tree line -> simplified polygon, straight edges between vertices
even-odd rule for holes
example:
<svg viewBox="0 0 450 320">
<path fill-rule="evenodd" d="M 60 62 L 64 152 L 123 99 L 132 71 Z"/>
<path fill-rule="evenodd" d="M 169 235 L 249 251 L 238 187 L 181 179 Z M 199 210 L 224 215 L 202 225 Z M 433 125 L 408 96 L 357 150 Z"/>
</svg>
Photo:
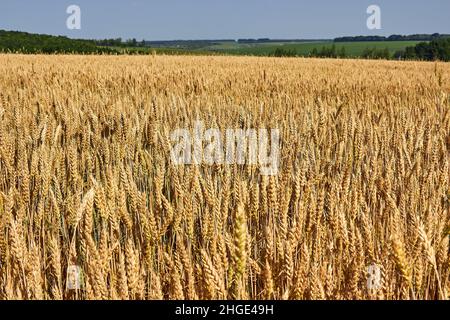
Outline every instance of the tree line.
<svg viewBox="0 0 450 320">
<path fill-rule="evenodd" d="M 392 35 L 387 37 L 383 36 L 355 36 L 339 37 L 334 39 L 334 42 L 359 42 L 382 41 L 431 41 L 439 39 L 444 38 L 450 37 L 450 34 L 443 34 L 436 33 L 432 34 L 424 34 L 402 35 Z"/>
<path fill-rule="evenodd" d="M 57 36 L 34 34 L 24 32 L 0 30 L 0 51 L 3 52 L 38 53 L 67 53 L 94 54 L 105 53 L 110 54 L 119 53 L 112 48 L 98 47 L 94 41 L 77 39 L 72 39 L 62 36 Z"/>
<path fill-rule="evenodd" d="M 437 60 L 444 61 L 450 61 L 450 38 L 444 38 L 426 42 L 422 42 L 414 46 L 407 47 L 403 50 L 398 51 L 394 54 L 394 58 L 398 59 L 409 60 L 416 60 L 433 61 Z"/>
<path fill-rule="evenodd" d="M 314 48 L 312 50 L 308 55 L 309 57 L 324 58 L 345 58 L 352 57 L 347 54 L 346 48 L 343 46 L 338 49 L 334 43 L 333 45 L 329 46 L 324 46 L 320 49 Z M 361 58 L 368 59 L 387 59 L 391 58 L 391 56 L 388 48 L 381 49 L 373 48 L 367 48 L 361 53 Z M 292 50 L 281 48 L 276 48 L 273 52 L 269 53 L 269 56 L 274 57 L 295 57 L 300 56 L 296 50 Z"/>
<path fill-rule="evenodd" d="M 391 59 L 402 60 L 411 60 L 434 61 L 438 60 L 443 61 L 450 61 L 450 38 L 442 38 L 427 42 L 421 42 L 414 46 L 407 47 L 392 54 L 388 48 L 366 47 L 362 52 L 359 57 L 365 59 L 382 59 L 387 60 Z M 309 57 L 324 58 L 347 58 L 356 57 L 348 55 L 344 46 L 338 49 L 335 44 L 328 46 L 324 46 L 320 49 L 314 48 L 308 54 Z M 269 54 L 270 57 L 293 57 L 302 56 L 295 50 L 290 50 L 282 48 L 278 48 Z"/>
</svg>

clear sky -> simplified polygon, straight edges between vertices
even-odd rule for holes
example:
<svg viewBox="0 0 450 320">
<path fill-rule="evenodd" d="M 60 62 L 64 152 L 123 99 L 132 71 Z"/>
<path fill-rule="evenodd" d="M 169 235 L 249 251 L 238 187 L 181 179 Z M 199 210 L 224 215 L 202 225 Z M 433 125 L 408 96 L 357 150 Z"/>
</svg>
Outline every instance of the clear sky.
<svg viewBox="0 0 450 320">
<path fill-rule="evenodd" d="M 68 0 L 0 0 L 0 29 L 13 30 L 59 35 L 66 35 L 73 38 L 131 38 L 151 40 L 194 39 L 227 39 L 268 37 L 273 38 L 328 38 L 351 35 L 378 35 L 428 33 L 450 33 L 450 0 Z M 379 5 L 381 9 L 382 30 L 369 30 L 366 25 L 367 16 L 366 7 L 373 4 Z M 81 8 L 81 30 L 69 30 L 66 26 L 67 13 L 66 8 L 73 3 Z"/>
</svg>

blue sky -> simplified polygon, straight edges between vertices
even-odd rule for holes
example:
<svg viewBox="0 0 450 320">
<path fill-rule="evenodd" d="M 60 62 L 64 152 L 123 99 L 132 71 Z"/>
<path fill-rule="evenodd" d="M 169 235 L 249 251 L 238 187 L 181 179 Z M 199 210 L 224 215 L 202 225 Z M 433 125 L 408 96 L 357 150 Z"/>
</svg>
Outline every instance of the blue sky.
<svg viewBox="0 0 450 320">
<path fill-rule="evenodd" d="M 277 0 L 68 0 L 0 0 L 0 29 L 15 30 L 69 36 L 75 38 L 132 38 L 152 40 L 189 39 L 226 39 L 266 37 L 275 38 L 330 38 L 349 35 L 378 35 L 428 33 L 450 33 L 450 0 Z M 366 24 L 367 17 L 366 8 L 373 3 L 381 7 L 382 30 L 368 30 Z M 70 30 L 66 28 L 66 8 L 73 3 L 81 8 L 81 30 Z"/>
</svg>

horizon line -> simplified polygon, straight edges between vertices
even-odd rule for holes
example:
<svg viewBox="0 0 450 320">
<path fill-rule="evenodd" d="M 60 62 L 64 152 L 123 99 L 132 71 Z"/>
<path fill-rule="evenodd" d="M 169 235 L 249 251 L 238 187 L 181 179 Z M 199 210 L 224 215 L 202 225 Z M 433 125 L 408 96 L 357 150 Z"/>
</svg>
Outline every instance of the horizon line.
<svg viewBox="0 0 450 320">
<path fill-rule="evenodd" d="M 366 35 L 362 34 L 348 35 L 343 35 L 335 37 L 327 38 L 288 38 L 282 37 L 278 38 L 262 37 L 258 37 L 254 38 L 250 37 L 228 38 L 199 38 L 197 39 L 193 38 L 185 39 L 181 38 L 165 39 L 157 39 L 151 40 L 143 38 L 123 38 L 119 36 L 117 37 L 89 38 L 82 38 L 72 37 L 69 35 L 60 34 L 38 33 L 28 31 L 16 30 L 0 29 L 0 31 L 13 32 L 18 32 L 31 34 L 52 36 L 59 37 L 65 37 L 74 40 L 98 40 L 121 39 L 125 41 L 134 39 L 138 42 L 165 42 L 198 41 L 230 41 L 238 42 L 239 40 L 258 41 L 327 41 L 341 38 L 350 37 L 381 37 L 388 38 L 392 36 L 409 36 L 432 35 L 450 36 L 450 34 L 437 32 L 431 33 L 427 33 L 395 34 L 391 34 L 387 36 L 381 35 Z"/>
</svg>

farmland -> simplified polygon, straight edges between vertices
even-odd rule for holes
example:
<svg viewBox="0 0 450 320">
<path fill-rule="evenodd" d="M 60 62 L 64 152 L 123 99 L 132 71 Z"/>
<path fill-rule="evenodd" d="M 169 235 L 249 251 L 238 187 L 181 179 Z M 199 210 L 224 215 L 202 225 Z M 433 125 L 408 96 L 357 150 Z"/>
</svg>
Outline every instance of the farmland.
<svg viewBox="0 0 450 320">
<path fill-rule="evenodd" d="M 319 52 L 324 48 L 330 49 L 334 44 L 337 52 L 341 52 L 344 48 L 347 57 L 351 57 L 355 58 L 362 57 L 365 49 L 372 49 L 383 50 L 387 48 L 391 57 L 399 50 L 403 50 L 407 47 L 414 46 L 420 41 L 373 41 L 351 42 L 315 41 L 293 42 L 282 42 L 254 43 L 240 43 L 233 41 L 214 42 L 212 43 L 195 44 L 195 46 L 185 45 L 170 45 L 154 48 L 150 47 L 144 48 L 129 48 L 121 49 L 131 51 L 152 52 L 152 51 L 169 54 L 189 54 L 193 55 L 210 54 L 222 55 L 253 56 L 270 56 L 278 49 L 283 49 L 301 57 L 309 57 L 315 48 Z"/>
<path fill-rule="evenodd" d="M 23 55 L 0 54 L 0 286 L 0 299 L 449 299 L 450 287 L 450 258 L 449 249 L 450 215 L 449 159 L 450 147 L 450 64 L 446 63 L 325 59 L 154 55 L 139 56 Z M 226 129 L 273 128 L 280 130 L 279 174 L 264 176 L 259 165 L 244 163 L 175 165 L 171 160 L 172 132 L 180 127 L 190 131 L 199 119 L 207 128 Z M 83 274 L 75 290 L 70 284 L 69 269 Z M 379 269 L 380 281 L 368 286 L 368 270 Z M 312 45 L 291 45 L 301 49 Z"/>
<path fill-rule="evenodd" d="M 73 39 L 65 37 L 0 30 L 0 52 L 30 53 L 48 53 L 111 54 L 148 54 L 152 53 L 172 55 L 240 55 L 269 56 L 281 49 L 289 52 L 294 56 L 311 56 L 314 50 L 319 52 L 323 49 L 330 49 L 334 44 L 337 52 L 345 52 L 345 57 L 363 57 L 366 49 L 388 50 L 387 58 L 392 58 L 397 51 L 405 50 L 405 48 L 415 46 L 420 41 L 397 41 L 385 40 L 381 41 L 335 42 L 331 40 L 250 40 L 246 41 L 222 40 L 191 40 L 169 41 L 144 41 L 140 42 L 129 40 L 124 42 L 120 39 L 91 40 Z"/>
<path fill-rule="evenodd" d="M 334 45 L 336 46 L 336 50 L 339 51 L 344 48 L 347 55 L 351 57 L 361 57 L 365 49 L 370 48 L 383 49 L 387 48 L 392 56 L 396 51 L 405 49 L 406 47 L 416 45 L 419 41 L 384 41 L 362 42 L 343 42 L 335 43 L 331 41 L 319 42 L 321 41 L 312 41 L 310 42 L 288 43 L 281 42 L 277 43 L 251 44 L 243 44 L 226 42 L 204 48 L 203 49 L 224 53 L 236 55 L 245 55 L 266 56 L 271 54 L 278 48 L 291 51 L 295 51 L 298 56 L 309 56 L 314 49 L 320 51 L 323 47 L 330 48 Z"/>
</svg>

